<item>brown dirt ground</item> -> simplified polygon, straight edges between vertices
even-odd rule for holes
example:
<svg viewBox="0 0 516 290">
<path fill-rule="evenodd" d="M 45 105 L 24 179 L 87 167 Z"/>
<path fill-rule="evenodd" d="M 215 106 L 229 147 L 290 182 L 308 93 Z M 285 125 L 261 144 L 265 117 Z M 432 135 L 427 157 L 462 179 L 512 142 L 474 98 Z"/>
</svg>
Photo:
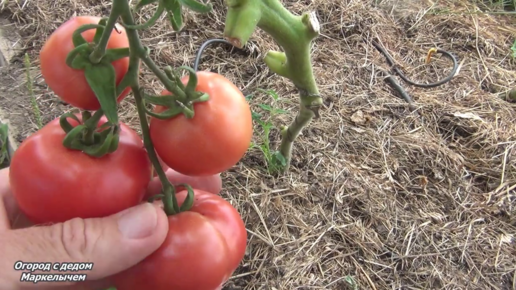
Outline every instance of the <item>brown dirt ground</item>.
<svg viewBox="0 0 516 290">
<path fill-rule="evenodd" d="M 321 118 L 312 123 L 300 138 L 295 149 L 291 172 L 281 177 L 267 175 L 261 152 L 252 149 L 239 164 L 223 175 L 225 186 L 223 195 L 236 206 L 244 218 L 249 234 L 248 253 L 226 289 L 516 289 L 516 212 L 515 208 L 516 168 L 516 107 L 498 96 L 516 85 L 516 61 L 510 57 L 510 48 L 516 36 L 515 19 L 506 15 L 479 13 L 479 6 L 464 0 L 431 1 L 283 0 L 284 4 L 295 13 L 316 9 L 322 26 L 322 34 L 315 42 L 313 53 L 316 74 L 325 105 Z M 52 1 L 7 1 L 1 16 L 11 21 L 19 33 L 22 50 L 1 73 L 0 107 L 17 127 L 17 139 L 21 141 L 36 129 L 20 60 L 23 52 L 28 52 L 32 59 L 35 93 L 45 123 L 69 109 L 48 90 L 38 72 L 38 52 L 45 39 L 56 27 L 75 14 L 107 15 L 110 1 L 90 0 L 56 0 Z M 248 95 L 260 88 L 276 90 L 282 97 L 281 108 L 295 112 L 298 94 L 288 80 L 272 75 L 262 61 L 265 51 L 277 48 L 267 35 L 258 30 L 252 37 L 252 54 L 235 53 L 223 46 L 207 49 L 200 69 L 211 69 L 227 76 Z M 186 29 L 177 35 L 163 19 L 156 26 L 142 34 L 143 41 L 152 48 L 155 59 L 161 65 L 191 65 L 197 48 L 208 38 L 221 37 L 225 12 L 222 0 L 215 0 L 215 12 L 208 15 L 186 14 Z M 399 80 L 416 102 L 418 110 L 411 112 L 404 101 L 396 97 L 380 76 L 380 69 L 388 69 L 385 59 L 370 43 L 377 37 L 409 77 L 422 83 L 444 77 L 451 64 L 437 55 L 430 65 L 423 65 L 427 50 L 435 46 L 455 53 L 460 63 L 460 71 L 451 82 L 433 89 L 410 87 Z M 136 128 L 138 124 L 134 106 L 129 99 L 122 107 L 123 120 Z M 161 85 L 146 72 L 144 77 L 147 88 L 161 91 Z M 291 121 L 293 113 L 279 116 L 273 121 L 279 125 Z M 269 102 L 265 95 L 258 94 L 252 105 Z M 140 18 L 148 17 L 153 10 L 146 8 Z M 271 137 L 276 145 L 278 137 L 276 130 Z"/>
</svg>

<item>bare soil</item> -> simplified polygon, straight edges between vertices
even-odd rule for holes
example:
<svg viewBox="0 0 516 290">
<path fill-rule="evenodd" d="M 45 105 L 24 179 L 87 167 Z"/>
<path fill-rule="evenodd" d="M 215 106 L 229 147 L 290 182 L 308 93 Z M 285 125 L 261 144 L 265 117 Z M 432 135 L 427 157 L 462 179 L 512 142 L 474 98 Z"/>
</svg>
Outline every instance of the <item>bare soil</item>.
<svg viewBox="0 0 516 290">
<path fill-rule="evenodd" d="M 503 100 L 503 94 L 516 86 L 516 61 L 510 55 L 516 32 L 514 15 L 492 14 L 481 1 L 451 0 L 440 1 L 418 0 L 406 1 L 321 0 L 303 1 L 283 0 L 284 5 L 296 14 L 311 10 L 317 11 L 323 33 L 315 42 L 313 50 L 314 70 L 325 101 L 321 116 L 306 129 L 296 144 L 291 172 L 282 176 L 270 176 L 267 172 L 263 156 L 257 149 L 250 150 L 238 165 L 223 174 L 224 187 L 223 194 L 242 214 L 249 234 L 248 251 L 242 264 L 225 289 L 516 289 L 516 157 L 516 105 Z M 16 128 L 16 139 L 21 141 L 37 129 L 26 85 L 22 57 L 25 52 L 31 56 L 34 92 L 45 124 L 71 107 L 58 100 L 46 86 L 38 72 L 38 53 L 47 36 L 72 15 L 108 15 L 109 0 L 56 0 L 52 1 L 9 1 L 1 14 L 19 36 L 20 50 L 0 72 L 0 108 Z M 270 73 L 261 59 L 269 49 L 279 49 L 265 33 L 256 31 L 246 52 L 242 53 L 223 46 L 208 48 L 199 69 L 209 69 L 225 75 L 247 94 L 254 92 L 253 109 L 271 101 L 265 94 L 257 93 L 258 88 L 276 90 L 282 99 L 278 106 L 292 113 L 275 117 L 274 122 L 277 126 L 290 123 L 298 107 L 298 94 L 289 81 Z M 225 9 L 222 0 L 214 0 L 215 11 L 207 16 L 186 12 L 186 29 L 176 34 L 164 18 L 142 34 L 143 41 L 152 48 L 152 54 L 159 65 L 192 65 L 197 49 L 206 39 L 222 37 Z M 450 72 L 451 62 L 437 54 L 429 65 L 424 63 L 428 49 L 437 47 L 453 53 L 459 61 L 459 71 L 451 82 L 435 88 L 412 87 L 397 78 L 416 103 L 414 112 L 383 82 L 382 71 L 389 71 L 386 59 L 370 43 L 375 39 L 382 44 L 410 79 L 424 83 L 434 82 Z M 124 121 L 137 129 L 138 119 L 130 97 L 120 110 Z M 150 73 L 144 72 L 145 87 L 158 92 L 163 88 Z M 154 7 L 148 7 L 137 17 L 141 22 L 152 14 Z M 272 134 L 273 145 L 277 145 L 278 132 Z M 259 142 L 259 128 L 254 137 Z"/>
</svg>

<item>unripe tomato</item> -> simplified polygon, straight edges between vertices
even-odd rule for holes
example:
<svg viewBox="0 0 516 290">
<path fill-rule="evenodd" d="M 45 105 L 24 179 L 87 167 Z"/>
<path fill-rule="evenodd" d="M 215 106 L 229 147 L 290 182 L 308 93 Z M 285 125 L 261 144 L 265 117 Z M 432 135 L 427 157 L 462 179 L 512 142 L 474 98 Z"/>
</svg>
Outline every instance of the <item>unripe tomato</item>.
<svg viewBox="0 0 516 290">
<path fill-rule="evenodd" d="M 77 108 L 85 110 L 96 110 L 100 109 L 100 105 L 93 91 L 90 87 L 82 70 L 73 69 L 66 64 L 66 59 L 70 51 L 75 48 L 73 43 L 72 36 L 75 30 L 81 26 L 87 24 L 98 24 L 101 18 L 92 16 L 78 16 L 70 19 L 57 28 L 47 40 L 40 53 L 40 63 L 42 76 L 49 87 L 61 100 Z M 106 49 L 130 47 L 127 37 L 125 29 L 117 23 L 116 27 L 119 33 L 113 30 L 110 38 Z M 116 73 L 116 84 L 118 85 L 127 72 L 129 65 L 129 58 L 127 57 L 112 62 Z M 82 33 L 82 35 L 87 42 L 92 42 L 96 31 L 95 28 Z M 131 88 L 127 87 L 118 97 L 119 102 L 129 94 Z"/>
</svg>

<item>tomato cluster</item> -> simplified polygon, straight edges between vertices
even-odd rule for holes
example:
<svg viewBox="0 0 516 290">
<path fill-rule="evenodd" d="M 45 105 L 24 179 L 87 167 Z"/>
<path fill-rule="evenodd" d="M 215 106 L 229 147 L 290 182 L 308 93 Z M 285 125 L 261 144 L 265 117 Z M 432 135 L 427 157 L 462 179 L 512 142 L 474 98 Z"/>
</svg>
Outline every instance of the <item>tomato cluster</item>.
<svg viewBox="0 0 516 290">
<path fill-rule="evenodd" d="M 234 84 L 220 74 L 198 71 L 195 91 L 207 93 L 209 100 L 194 104 L 195 116 L 188 119 L 183 113 L 168 119 L 152 117 L 149 126 L 150 138 L 168 179 L 175 187 L 177 200 L 180 206 L 187 196 L 187 190 L 179 184 L 189 184 L 194 192 L 193 206 L 188 210 L 169 216 L 169 235 L 159 249 L 137 265 L 112 278 L 118 290 L 140 289 L 209 290 L 221 289 L 244 257 L 247 237 L 244 223 L 236 209 L 219 195 L 222 188 L 221 173 L 232 167 L 242 158 L 250 144 L 252 134 L 251 111 L 243 95 Z M 162 186 L 159 177 L 155 174 L 142 138 L 126 124 L 120 122 L 118 147 L 114 152 L 98 157 L 91 156 L 82 151 L 68 148 L 63 144 L 67 135 L 58 117 L 26 139 L 16 151 L 11 162 L 10 181 L 13 194 L 22 212 L 35 224 L 61 222 L 74 218 L 89 218 L 109 216 L 140 203 L 161 192 Z M 73 34 L 82 24 L 98 24 L 101 18 L 89 16 L 73 17 L 60 26 L 48 39 L 40 52 L 41 72 L 48 86 L 60 99 L 78 109 L 97 111 L 101 106 L 83 71 L 71 68 L 66 62 L 68 54 L 74 49 Z M 129 44 L 126 32 L 121 25 L 112 32 L 106 48 L 128 48 Z M 118 85 L 129 70 L 129 58 L 125 57 L 112 62 Z M 66 119 L 73 129 L 86 122 L 80 113 Z M 81 32 L 86 42 L 93 42 L 95 35 L 95 29 Z M 120 103 L 130 92 L 129 86 L 116 99 Z M 102 132 L 107 119 L 103 116 L 98 123 L 98 131 Z M 154 112 L 162 112 L 165 108 L 157 105 Z M 181 79 L 186 86 L 189 80 L 188 76 Z M 163 90 L 163 96 L 171 93 Z"/>
</svg>

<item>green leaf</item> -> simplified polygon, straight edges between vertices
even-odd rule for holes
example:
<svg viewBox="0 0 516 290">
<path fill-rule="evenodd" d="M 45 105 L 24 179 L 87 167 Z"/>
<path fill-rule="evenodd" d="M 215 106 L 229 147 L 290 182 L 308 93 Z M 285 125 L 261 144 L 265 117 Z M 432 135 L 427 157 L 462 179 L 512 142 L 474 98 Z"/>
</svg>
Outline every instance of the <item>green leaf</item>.
<svg viewBox="0 0 516 290">
<path fill-rule="evenodd" d="M 352 288 L 352 290 L 359 290 L 358 284 L 357 284 L 353 278 L 354 277 L 349 276 L 347 276 L 346 275 L 345 280 Z"/>
<path fill-rule="evenodd" d="M 114 49 L 110 49 L 106 50 L 105 56 L 103 58 L 105 61 L 110 63 L 117 60 L 125 58 L 130 56 L 130 49 L 128 48 L 118 48 Z"/>
<path fill-rule="evenodd" d="M 112 153 L 116 151 L 118 148 L 120 138 L 119 134 L 116 133 L 117 129 L 115 129 L 114 133 L 113 138 L 110 145 L 108 149 L 108 153 Z"/>
<path fill-rule="evenodd" d="M 282 109 L 274 108 L 273 111 L 274 114 L 285 114 L 288 112 Z"/>
<path fill-rule="evenodd" d="M 182 113 L 183 111 L 184 110 L 180 107 L 171 107 L 173 108 L 168 108 L 168 109 L 160 113 L 155 113 L 145 109 L 147 115 L 148 115 L 157 119 L 164 120 L 172 118 Z"/>
<path fill-rule="evenodd" d="M 109 150 L 113 142 L 113 138 L 115 138 L 115 137 L 113 133 L 111 129 L 103 141 L 92 146 L 86 146 L 83 148 L 83 152 L 93 157 L 95 157 L 99 158 L 109 153 Z"/>
<path fill-rule="evenodd" d="M 60 124 L 61 128 L 66 132 L 64 133 L 68 133 L 74 129 L 74 128 L 67 119 L 67 118 L 71 118 L 77 122 L 79 124 L 81 124 L 81 122 L 77 117 L 76 115 L 70 112 L 63 114 L 60 118 Z"/>
<path fill-rule="evenodd" d="M 198 98 L 197 96 L 194 100 L 192 100 L 193 103 L 204 102 L 208 101 L 210 98 L 210 97 L 207 93 L 197 92 L 197 93 Z"/>
<path fill-rule="evenodd" d="M 99 140 L 100 141 L 95 143 L 102 143 L 104 139 L 106 139 L 108 135 L 112 133 L 113 131 L 113 127 L 114 126 L 110 125 L 107 130 L 103 130 L 99 132 L 95 132 L 98 133 L 100 138 Z M 106 124 L 108 124 L 107 122 Z"/>
<path fill-rule="evenodd" d="M 92 117 L 92 115 L 90 111 L 82 111 L 81 115 L 82 119 L 82 122 L 85 123 Z"/>
<path fill-rule="evenodd" d="M 174 30 L 176 31 L 180 31 L 182 27 L 183 23 L 182 14 L 182 7 L 179 1 L 177 0 L 162 0 L 165 2 L 163 2 L 167 11 L 167 16 L 169 19 Z"/>
<path fill-rule="evenodd" d="M 74 69 L 83 70 L 87 67 L 91 65 L 91 62 L 87 56 L 80 55 L 74 59 L 71 65 L 72 68 Z"/>
<path fill-rule="evenodd" d="M 8 125 L 6 124 L 1 124 L 0 127 L 1 148 L 0 155 L 0 164 L 4 163 L 6 159 L 9 159 L 8 144 L 9 140 L 8 139 Z"/>
<path fill-rule="evenodd" d="M 183 69 L 187 71 L 189 73 L 189 77 L 188 82 L 186 86 L 185 91 L 188 94 L 192 94 L 194 93 L 197 86 L 198 80 L 196 72 L 191 68 L 187 66 L 182 66 L 178 68 L 181 69 Z"/>
<path fill-rule="evenodd" d="M 200 2 L 198 2 L 194 0 L 179 0 L 180 3 L 185 6 L 189 8 L 190 10 L 201 13 L 207 13 L 212 11 L 212 7 L 213 8 L 211 3 L 207 4 L 204 4 Z"/>
<path fill-rule="evenodd" d="M 66 147 L 72 150 L 79 150 L 92 157 L 100 158 L 106 154 L 110 153 L 109 150 L 112 144 L 115 137 L 114 131 L 113 127 L 108 130 L 103 131 L 99 133 L 96 131 L 94 135 L 95 141 L 92 145 L 87 145 L 83 143 L 84 139 L 83 138 L 85 133 L 86 132 L 82 130 L 88 130 L 85 125 L 79 125 L 82 126 L 81 134 L 76 134 L 75 129 L 70 132 L 65 138 L 67 140 L 66 144 L 63 143 Z"/>
<path fill-rule="evenodd" d="M 245 96 L 246 101 L 249 102 L 251 101 L 254 96 L 253 94 L 248 94 L 250 95 Z"/>
<path fill-rule="evenodd" d="M 270 96 L 276 101 L 280 98 L 279 97 L 277 93 L 273 90 L 266 90 L 259 88 L 257 90 L 266 94 Z"/>
<path fill-rule="evenodd" d="M 174 30 L 174 31 L 179 32 L 182 28 L 182 16 L 177 17 L 177 18 L 172 14 L 169 12 L 168 14 L 167 12 L 167 17 L 169 20 Z"/>
<path fill-rule="evenodd" d="M 104 31 L 104 28 L 107 23 L 108 18 L 103 17 L 98 23 L 100 25 L 104 27 L 100 28 L 97 28 L 93 41 L 96 44 L 98 44 L 101 38 Z"/>
<path fill-rule="evenodd" d="M 282 167 L 286 166 L 286 158 L 280 153 L 282 152 L 277 151 L 272 154 L 274 155 L 272 155 L 275 161 L 279 162 L 279 165 L 280 163 Z"/>
<path fill-rule="evenodd" d="M 171 72 L 173 79 L 172 79 L 179 88 L 183 91 L 185 90 L 185 85 L 182 83 L 180 74 L 179 74 L 178 70 L 175 70 L 171 69 Z"/>
<path fill-rule="evenodd" d="M 8 126 L 9 125 L 1 123 L 3 124 L 0 124 L 0 136 L 2 144 L 2 146 L 7 143 L 8 137 Z"/>
<path fill-rule="evenodd" d="M 170 186 L 163 186 L 165 187 L 161 190 L 164 195 L 163 201 L 164 205 L 165 212 L 170 213 L 178 213 L 180 212 L 180 208 L 179 208 L 177 203 L 173 201 L 173 194 L 175 194 L 173 190 L 174 188 Z"/>
<path fill-rule="evenodd" d="M 87 42 L 82 35 L 82 33 L 86 31 L 92 29 L 103 28 L 105 27 L 97 24 L 86 24 L 81 26 L 75 30 L 72 36 L 72 40 L 74 44 L 75 47 L 77 47 L 83 44 L 87 43 Z"/>
<path fill-rule="evenodd" d="M 270 129 L 274 127 L 273 126 L 272 123 L 268 122 L 265 122 L 261 120 L 258 121 L 258 122 L 262 127 L 264 131 L 264 135 L 267 135 L 268 136 Z"/>
<path fill-rule="evenodd" d="M 85 76 L 89 84 L 96 96 L 106 117 L 111 124 L 118 124 L 117 99 L 116 73 L 114 67 L 109 63 L 102 62 L 97 64 L 86 67 L 85 72 Z"/>
<path fill-rule="evenodd" d="M 82 133 L 86 128 L 86 126 L 84 125 L 78 125 L 68 132 L 63 140 L 63 146 L 70 149 L 74 149 L 75 148 L 74 143 L 76 143 L 78 139 L 79 140 Z"/>
<path fill-rule="evenodd" d="M 252 119 L 256 121 L 261 120 L 262 115 L 259 113 L 255 112 L 251 112 L 252 114 Z"/>
<path fill-rule="evenodd" d="M 193 189 L 190 185 L 186 184 L 178 184 L 178 186 L 182 186 L 186 188 L 187 190 L 187 195 L 184 201 L 179 210 L 181 211 L 179 212 L 187 211 L 192 207 L 195 199 L 194 198 L 194 193 Z"/>
<path fill-rule="evenodd" d="M 81 33 L 77 34 L 73 34 L 72 40 L 74 45 L 76 48 L 82 45 L 87 44 L 87 42 L 84 38 Z"/>
<path fill-rule="evenodd" d="M 275 101 L 277 101 L 279 98 L 278 94 L 273 90 L 269 90 L 269 95 L 272 96 Z"/>
<path fill-rule="evenodd" d="M 82 120 L 85 126 L 91 130 L 95 130 L 98 128 L 98 124 L 104 113 L 102 109 L 98 109 L 91 117 L 86 120 Z M 108 121 L 108 123 L 103 124 L 106 125 L 111 126 Z"/>
<path fill-rule="evenodd" d="M 104 130 L 109 128 L 113 126 L 112 125 L 108 123 L 104 123 L 103 125 L 99 126 L 97 130 L 100 131 L 104 131 Z"/>
<path fill-rule="evenodd" d="M 172 97 L 173 96 L 155 96 L 144 94 L 143 93 L 143 98 L 147 104 L 148 103 L 155 105 L 159 105 L 169 107 L 173 107 L 174 105 L 174 101 Z"/>
<path fill-rule="evenodd" d="M 165 73 L 166 74 L 168 79 L 172 81 L 176 81 L 175 76 L 174 76 L 172 67 L 168 66 L 167 66 L 163 69 Z"/>
<path fill-rule="evenodd" d="M 85 55 L 88 55 L 92 50 L 92 49 L 89 43 L 85 43 L 76 47 L 71 51 L 68 54 L 65 61 L 68 66 L 74 69 L 83 69 L 88 65 L 90 64 L 89 58 L 85 57 Z"/>
<path fill-rule="evenodd" d="M 273 109 L 271 106 L 264 104 L 259 104 L 259 107 L 263 109 L 264 110 L 271 112 Z"/>
</svg>

